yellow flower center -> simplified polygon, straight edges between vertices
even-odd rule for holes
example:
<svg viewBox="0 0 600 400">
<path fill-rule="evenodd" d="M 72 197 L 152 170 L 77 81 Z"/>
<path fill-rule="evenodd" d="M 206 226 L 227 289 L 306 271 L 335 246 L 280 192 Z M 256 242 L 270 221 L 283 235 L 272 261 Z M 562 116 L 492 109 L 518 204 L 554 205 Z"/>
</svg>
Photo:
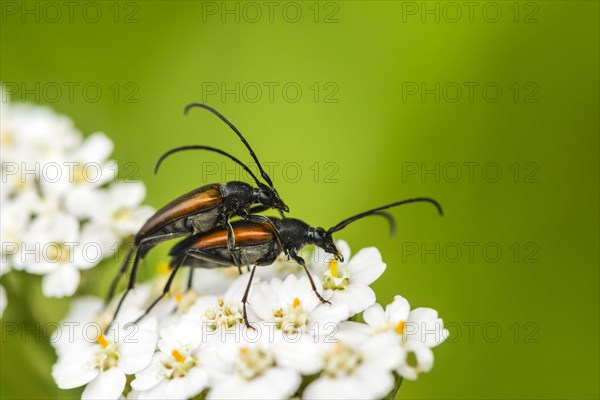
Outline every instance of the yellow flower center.
<svg viewBox="0 0 600 400">
<path fill-rule="evenodd" d="M 162 374 L 166 379 L 170 379 L 183 377 L 187 375 L 188 371 L 199 363 L 198 359 L 195 358 L 187 346 L 184 346 L 181 351 L 176 349 L 171 351 L 171 357 L 166 356 L 161 361 L 163 367 Z"/>
<path fill-rule="evenodd" d="M 177 292 L 174 296 L 177 303 L 177 312 L 185 312 L 189 310 L 191 306 L 195 305 L 195 302 L 198 297 L 198 293 L 192 289 L 193 290 L 188 290 L 183 293 Z"/>
<path fill-rule="evenodd" d="M 339 262 L 335 259 L 331 259 L 328 263 L 328 271 L 325 271 L 323 279 L 323 288 L 327 290 L 327 289 L 336 290 L 342 290 L 346 289 L 350 282 L 348 275 L 344 268 L 340 270 L 339 266 Z"/>
<path fill-rule="evenodd" d="M 177 350 L 172 350 L 171 355 L 172 353 L 173 358 L 179 363 L 182 363 L 185 359 L 185 357 L 181 355 L 181 353 Z"/>
<path fill-rule="evenodd" d="M 79 164 L 73 168 L 73 179 L 75 184 L 81 184 L 85 182 L 86 182 L 87 178 L 84 172 L 84 168 Z"/>
<path fill-rule="evenodd" d="M 325 363 L 323 373 L 331 377 L 345 376 L 353 374 L 362 361 L 362 355 L 351 347 L 343 343 L 338 342 L 328 351 L 324 355 L 324 359 Z"/>
<path fill-rule="evenodd" d="M 273 311 L 273 315 L 276 325 L 275 325 L 277 329 L 281 329 L 287 333 L 296 333 L 304 327 L 308 325 L 308 317 L 307 315 L 301 306 L 301 302 L 299 298 L 295 297 L 292 302 L 291 306 L 284 308 L 278 308 Z"/>
<path fill-rule="evenodd" d="M 406 326 L 406 322 L 404 321 L 399 321 L 395 328 L 395 332 L 400 335 L 402 335 L 404 332 Z"/>
<path fill-rule="evenodd" d="M 119 356 L 118 347 L 117 343 L 111 343 L 105 338 L 103 334 L 99 334 L 96 339 L 101 348 L 96 352 L 95 357 L 93 364 L 102 371 L 104 371 L 118 365 Z"/>
<path fill-rule="evenodd" d="M 209 328 L 210 330 L 214 331 L 220 327 L 230 328 L 243 321 L 243 317 L 237 305 L 230 304 L 226 304 L 222 298 L 218 298 L 217 303 L 218 307 L 206 310 L 203 316 L 204 322 L 210 323 Z"/>
<path fill-rule="evenodd" d="M 97 336 L 97 341 L 101 346 L 104 350 L 105 349 L 107 348 L 109 344 L 107 340 L 106 339 L 103 334 L 101 334 Z"/>
<path fill-rule="evenodd" d="M 329 269 L 332 277 L 334 278 L 338 278 L 338 261 L 335 259 L 333 259 L 329 261 Z"/>
<path fill-rule="evenodd" d="M 13 133 L 7 130 L 3 130 L 1 131 L 0 132 L 0 143 L 3 147 L 7 147 L 13 144 L 14 140 Z"/>
<path fill-rule="evenodd" d="M 69 248 L 64 243 L 54 242 L 55 243 L 50 243 L 45 254 L 47 261 L 52 262 L 60 263 L 62 264 L 70 262 L 70 252 Z"/>
<path fill-rule="evenodd" d="M 272 354 L 259 347 L 254 347 L 250 348 L 246 347 L 240 347 L 240 361 L 236 366 L 238 374 L 245 380 L 250 380 L 260 375 L 271 367 L 275 365 L 275 360 Z"/>
<path fill-rule="evenodd" d="M 128 208 L 122 208 L 118 210 L 113 214 L 114 221 L 122 221 L 127 220 L 132 218 L 132 213 L 130 209 Z"/>
</svg>

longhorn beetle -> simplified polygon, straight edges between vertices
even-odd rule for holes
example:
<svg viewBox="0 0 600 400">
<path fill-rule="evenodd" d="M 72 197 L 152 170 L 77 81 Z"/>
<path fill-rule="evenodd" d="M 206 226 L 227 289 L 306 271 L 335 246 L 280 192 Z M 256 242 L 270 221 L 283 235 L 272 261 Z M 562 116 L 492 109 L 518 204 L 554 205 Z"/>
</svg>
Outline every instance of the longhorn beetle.
<svg viewBox="0 0 600 400">
<path fill-rule="evenodd" d="M 238 129 L 226 118 L 212 107 L 199 103 L 191 103 L 184 108 L 186 116 L 191 108 L 198 107 L 208 110 L 228 125 L 239 137 L 258 166 L 261 176 L 266 183 L 262 183 L 245 164 L 233 156 L 222 150 L 207 146 L 183 146 L 169 150 L 160 157 L 155 167 L 155 174 L 164 159 L 174 153 L 185 150 L 207 150 L 226 156 L 241 166 L 254 180 L 258 187 L 253 187 L 248 183 L 236 181 L 206 185 L 179 197 L 166 205 L 149 218 L 135 236 L 134 240 L 117 275 L 113 280 L 106 301 L 110 300 L 122 275 L 127 271 L 131 258 L 135 255 L 127 288 L 117 306 L 113 319 L 115 319 L 129 291 L 134 287 L 137 268 L 140 261 L 153 247 L 162 242 L 179 237 L 205 232 L 218 226 L 225 227 L 227 234 L 227 248 L 233 252 L 235 245 L 235 234 L 229 219 L 236 215 L 246 220 L 261 223 L 271 224 L 271 220 L 264 216 L 254 214 L 270 208 L 278 210 L 283 218 L 283 212 L 289 212 L 289 208 L 279 196 L 270 177 L 264 170 L 252 148 Z M 234 256 L 234 264 L 241 268 L 241 260 Z M 281 240 L 275 228 L 274 236 Z M 255 203 L 260 205 L 252 207 Z"/>
<path fill-rule="evenodd" d="M 272 264 L 281 252 L 302 266 L 307 274 L 312 288 L 321 302 L 328 303 L 319 293 L 302 257 L 297 254 L 305 245 L 316 245 L 328 253 L 333 254 L 336 260 L 343 261 L 343 257 L 335 245 L 332 235 L 354 222 L 367 216 L 376 215 L 384 216 L 390 222 L 392 234 L 395 229 L 393 218 L 382 210 L 409 203 L 426 202 L 433 204 L 441 215 L 444 215 L 441 206 L 436 200 L 424 197 L 403 200 L 375 208 L 347 218 L 327 230 L 320 227 L 312 227 L 301 220 L 292 218 L 281 219 L 271 218 L 272 224 L 247 221 L 237 221 L 232 223 L 236 238 L 236 246 L 232 252 L 227 246 L 228 231 L 219 228 L 189 237 L 176 244 L 169 253 L 172 257 L 171 265 L 172 271 L 161 296 L 152 303 L 138 321 L 152 309 L 170 289 L 170 287 L 179 268 L 186 265 L 192 268 L 206 268 L 226 267 L 235 265 L 236 257 L 242 260 L 245 265 L 252 266 L 248 283 L 242 299 L 244 322 L 248 326 L 246 307 L 249 291 L 256 267 Z M 281 243 L 276 239 L 275 231 L 281 236 Z M 191 271 L 187 289 L 191 288 Z"/>
</svg>

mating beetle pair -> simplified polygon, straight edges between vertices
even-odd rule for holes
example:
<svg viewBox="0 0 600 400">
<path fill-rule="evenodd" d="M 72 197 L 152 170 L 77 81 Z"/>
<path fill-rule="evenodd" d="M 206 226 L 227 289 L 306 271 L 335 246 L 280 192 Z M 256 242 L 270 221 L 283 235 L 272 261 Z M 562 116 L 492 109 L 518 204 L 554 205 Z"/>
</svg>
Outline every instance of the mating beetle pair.
<svg viewBox="0 0 600 400">
<path fill-rule="evenodd" d="M 211 151 L 226 156 L 241 166 L 255 181 L 258 187 L 253 187 L 247 183 L 237 181 L 206 185 L 179 197 L 166 205 L 149 218 L 135 236 L 133 245 L 129 250 L 119 272 L 112 282 L 106 301 L 107 303 L 113 296 L 120 278 L 127 272 L 132 256 L 134 260 L 127 288 L 117 306 L 113 320 L 117 317 L 120 309 L 129 292 L 134 286 L 139 262 L 152 248 L 162 242 L 184 236 L 205 232 L 217 226 L 225 227 L 228 233 L 227 238 L 228 249 L 233 252 L 235 245 L 235 236 L 229 219 L 234 216 L 260 223 L 272 223 L 269 218 L 255 213 L 271 208 L 278 210 L 282 215 L 289 210 L 278 194 L 269 175 L 265 172 L 253 150 L 239 130 L 226 118 L 213 108 L 201 103 L 190 103 L 185 109 L 186 115 L 191 108 L 198 107 L 208 110 L 227 124 L 238 136 L 245 145 L 256 163 L 266 184 L 261 182 L 247 166 L 238 159 L 222 150 L 207 146 L 186 146 L 173 149 L 162 155 L 156 164 L 155 174 L 164 159 L 175 152 L 194 149 Z M 235 265 L 241 268 L 241 260 L 235 260 Z"/>
<path fill-rule="evenodd" d="M 320 227 L 313 227 L 298 219 L 284 217 L 283 213 L 290 210 L 279 196 L 270 178 L 263 168 L 251 147 L 239 130 L 215 109 L 201 103 L 192 103 L 185 108 L 186 113 L 193 107 L 203 108 L 215 114 L 235 132 L 247 148 L 257 165 L 266 185 L 260 181 L 244 163 L 222 150 L 206 146 L 186 146 L 173 149 L 162 155 L 156 164 L 155 173 L 166 157 L 176 152 L 195 149 L 216 152 L 229 158 L 241 166 L 256 181 L 257 189 L 244 182 L 231 182 L 207 185 L 179 197 L 156 212 L 138 232 L 121 268 L 112 285 L 107 300 L 113 295 L 120 277 L 127 271 L 131 258 L 135 255 L 128 287 L 118 303 L 115 319 L 128 292 L 134 287 L 136 273 L 139 262 L 149 250 L 159 243 L 182 236 L 190 236 L 174 246 L 169 254 L 173 257 L 171 264 L 172 271 L 161 296 L 152 303 L 144 315 L 148 313 L 169 290 L 175 276 L 181 266 L 191 267 L 188 289 L 191 287 L 193 268 L 210 268 L 232 266 L 245 266 L 252 267 L 249 280 L 242 300 L 245 324 L 249 326 L 246 314 L 246 302 L 256 266 L 271 265 L 281 252 L 302 266 L 306 272 L 316 296 L 323 302 L 327 302 L 319 293 L 303 259 L 298 254 L 299 250 L 306 245 L 316 245 L 339 260 L 344 260 L 334 243 L 332 235 L 355 221 L 370 215 L 384 216 L 394 229 L 394 218 L 382 210 L 413 202 L 429 202 L 436 206 L 441 215 L 442 209 L 438 202 L 426 197 L 413 198 L 392 203 L 366 211 L 346 219 L 327 230 Z M 282 219 L 266 217 L 257 213 L 272 208 L 278 210 Z M 243 219 L 232 223 L 230 219 L 236 216 Z"/>
</svg>

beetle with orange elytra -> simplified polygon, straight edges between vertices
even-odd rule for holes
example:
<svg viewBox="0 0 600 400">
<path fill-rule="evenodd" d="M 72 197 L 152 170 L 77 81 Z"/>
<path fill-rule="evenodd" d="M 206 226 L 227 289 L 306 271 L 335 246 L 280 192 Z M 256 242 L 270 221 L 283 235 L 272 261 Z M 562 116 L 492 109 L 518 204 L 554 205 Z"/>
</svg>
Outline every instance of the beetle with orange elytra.
<svg viewBox="0 0 600 400">
<path fill-rule="evenodd" d="M 177 147 L 166 152 L 158 160 L 154 170 L 156 174 L 163 160 L 174 153 L 187 150 L 204 150 L 224 155 L 242 167 L 256 182 L 257 187 L 241 181 L 234 181 L 206 185 L 183 195 L 170 202 L 151 216 L 137 233 L 121 267 L 110 287 L 106 302 L 112 299 L 120 279 L 127 271 L 132 258 L 133 262 L 127 287 L 118 304 L 112 320 L 116 319 L 122 305 L 130 290 L 134 288 L 139 263 L 152 248 L 162 242 L 184 236 L 188 236 L 208 231 L 216 227 L 223 227 L 227 233 L 227 247 L 234 253 L 236 238 L 230 219 L 235 216 L 256 223 L 272 224 L 270 219 L 257 213 L 273 208 L 283 216 L 283 212 L 289 212 L 289 208 L 279 196 L 270 177 L 263 168 L 252 148 L 238 129 L 226 118 L 212 107 L 201 103 L 192 103 L 185 107 L 185 115 L 192 108 L 197 107 L 210 111 L 228 125 L 238 136 L 250 153 L 256 164 L 265 183 L 261 182 L 248 166 L 235 157 L 224 151 L 213 147 L 197 145 Z M 242 261 L 234 256 L 234 263 L 241 271 Z M 275 228 L 274 230 L 277 240 L 281 240 Z"/>
</svg>

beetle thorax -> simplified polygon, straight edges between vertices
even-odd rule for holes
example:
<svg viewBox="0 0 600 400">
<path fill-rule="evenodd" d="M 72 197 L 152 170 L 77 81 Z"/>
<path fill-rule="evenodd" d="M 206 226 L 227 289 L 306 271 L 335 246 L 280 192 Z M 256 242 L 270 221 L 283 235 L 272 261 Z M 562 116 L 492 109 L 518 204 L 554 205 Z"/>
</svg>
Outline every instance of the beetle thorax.
<svg viewBox="0 0 600 400">
<path fill-rule="evenodd" d="M 248 183 L 236 181 L 232 181 L 224 184 L 223 183 L 222 192 L 224 199 L 224 205 L 227 211 L 234 212 L 246 210 L 253 204 L 253 192 L 254 188 L 250 185 Z"/>
<path fill-rule="evenodd" d="M 298 250 L 309 243 L 308 237 L 310 226 L 304 222 L 300 220 L 292 218 L 287 218 L 285 219 L 273 221 L 278 229 L 284 243 L 288 249 L 294 249 Z"/>
</svg>

